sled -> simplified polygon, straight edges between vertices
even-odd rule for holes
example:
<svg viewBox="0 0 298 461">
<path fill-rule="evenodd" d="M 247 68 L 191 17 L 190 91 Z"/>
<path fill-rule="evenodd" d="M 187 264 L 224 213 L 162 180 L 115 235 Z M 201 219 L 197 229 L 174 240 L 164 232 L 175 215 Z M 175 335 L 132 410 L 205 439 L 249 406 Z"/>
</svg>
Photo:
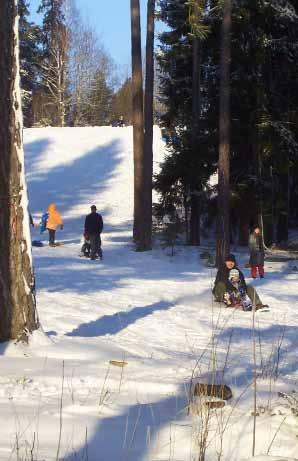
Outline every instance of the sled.
<svg viewBox="0 0 298 461">
<path fill-rule="evenodd" d="M 42 247 L 45 245 L 39 240 L 33 240 L 32 242 L 32 246 L 37 247 Z"/>
<path fill-rule="evenodd" d="M 257 312 L 270 312 L 271 310 L 271 309 L 268 305 L 264 305 L 261 307 L 256 309 Z"/>
</svg>

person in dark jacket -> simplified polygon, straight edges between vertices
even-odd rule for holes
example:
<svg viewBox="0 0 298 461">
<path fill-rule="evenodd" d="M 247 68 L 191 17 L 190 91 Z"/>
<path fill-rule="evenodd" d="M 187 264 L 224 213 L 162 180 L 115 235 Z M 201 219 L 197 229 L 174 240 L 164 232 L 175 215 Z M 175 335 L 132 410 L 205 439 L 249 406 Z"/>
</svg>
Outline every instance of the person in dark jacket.
<svg viewBox="0 0 298 461">
<path fill-rule="evenodd" d="M 239 273 L 239 279 L 241 286 L 245 289 L 248 296 L 254 305 L 255 305 L 259 308 L 264 306 L 261 300 L 253 286 L 247 285 L 243 274 L 237 266 L 235 257 L 232 253 L 226 257 L 223 265 L 219 269 L 216 276 L 215 284 L 213 289 L 213 293 L 215 297 L 216 301 L 223 302 L 225 293 L 233 291 L 234 287 L 231 281 L 230 273 L 233 269 L 237 269 Z"/>
<path fill-rule="evenodd" d="M 91 250 L 90 258 L 93 260 L 98 256 L 102 259 L 103 257 L 101 246 L 101 233 L 103 229 L 103 221 L 102 216 L 98 213 L 95 205 L 91 205 L 91 213 L 86 216 L 85 221 L 84 235 L 90 240 Z"/>
<path fill-rule="evenodd" d="M 264 258 L 265 254 L 264 249 L 263 240 L 260 228 L 257 224 L 249 238 L 249 243 L 250 255 L 249 264 L 251 268 L 251 275 L 254 280 L 257 276 L 258 271 L 260 278 L 264 278 Z"/>
</svg>

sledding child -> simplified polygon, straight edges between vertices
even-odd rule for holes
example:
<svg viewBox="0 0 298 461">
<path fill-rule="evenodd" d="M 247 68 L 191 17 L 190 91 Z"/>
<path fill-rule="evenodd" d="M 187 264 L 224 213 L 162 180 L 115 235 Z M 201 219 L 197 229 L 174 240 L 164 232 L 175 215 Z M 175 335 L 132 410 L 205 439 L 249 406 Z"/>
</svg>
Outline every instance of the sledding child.
<svg viewBox="0 0 298 461">
<path fill-rule="evenodd" d="M 84 233 L 84 241 L 81 250 L 81 254 L 80 256 L 90 257 L 91 248 L 91 244 L 89 235 L 86 233 Z"/>
<path fill-rule="evenodd" d="M 235 307 L 242 308 L 242 310 L 247 311 L 252 310 L 252 303 L 248 296 L 246 290 L 246 286 L 244 282 L 243 284 L 243 279 L 241 279 L 240 274 L 238 269 L 231 269 L 229 276 L 229 280 L 230 284 L 228 289 L 224 295 L 224 303 L 229 307 Z"/>
<path fill-rule="evenodd" d="M 49 246 L 55 247 L 57 244 L 55 241 L 55 236 L 57 228 L 60 226 L 60 229 L 63 230 L 63 221 L 61 216 L 57 209 L 56 205 L 53 203 L 48 206 L 47 212 L 42 215 L 42 217 L 40 225 L 40 231 L 41 233 L 48 229 L 49 235 Z"/>
</svg>

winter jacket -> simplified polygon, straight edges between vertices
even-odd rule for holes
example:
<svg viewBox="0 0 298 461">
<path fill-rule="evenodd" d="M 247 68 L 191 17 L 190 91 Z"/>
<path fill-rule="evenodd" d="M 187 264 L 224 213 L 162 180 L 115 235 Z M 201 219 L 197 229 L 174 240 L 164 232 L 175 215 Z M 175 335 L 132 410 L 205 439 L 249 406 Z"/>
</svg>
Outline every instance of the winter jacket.
<svg viewBox="0 0 298 461">
<path fill-rule="evenodd" d="M 90 235 L 97 235 L 101 233 L 103 229 L 103 221 L 102 217 L 99 213 L 95 212 L 91 212 L 93 213 L 88 214 L 85 219 L 85 231 L 84 229 L 85 234 Z"/>
<path fill-rule="evenodd" d="M 249 242 L 250 256 L 249 263 L 251 266 L 256 265 L 254 266 L 264 265 L 264 255 L 265 257 L 263 242 L 262 237 L 260 234 L 252 233 L 249 238 Z"/>
<path fill-rule="evenodd" d="M 216 276 L 215 285 L 220 282 L 224 284 L 225 286 L 227 291 L 230 292 L 234 291 L 235 289 L 233 285 L 229 279 L 230 270 L 232 270 L 232 269 L 228 269 L 224 263 L 219 269 Z M 243 274 L 237 266 L 236 265 L 233 269 L 237 269 L 239 272 L 240 281 L 239 285 L 246 291 L 246 284 L 245 279 Z"/>
<path fill-rule="evenodd" d="M 46 226 L 47 229 L 52 230 L 56 230 L 58 226 L 63 226 L 63 221 L 61 216 L 59 212 L 57 211 L 56 206 L 56 205 L 52 203 L 52 204 L 49 205 L 47 212 L 48 212 L 48 216 Z"/>
</svg>

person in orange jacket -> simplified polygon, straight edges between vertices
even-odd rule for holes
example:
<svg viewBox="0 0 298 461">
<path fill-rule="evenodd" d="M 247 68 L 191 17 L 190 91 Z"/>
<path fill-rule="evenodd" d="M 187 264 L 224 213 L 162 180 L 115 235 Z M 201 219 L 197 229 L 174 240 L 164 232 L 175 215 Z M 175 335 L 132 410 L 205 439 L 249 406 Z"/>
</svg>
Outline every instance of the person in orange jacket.
<svg viewBox="0 0 298 461">
<path fill-rule="evenodd" d="M 58 225 L 62 231 L 63 227 L 63 221 L 61 216 L 57 209 L 55 204 L 51 203 L 48 207 L 47 214 L 48 214 L 46 224 L 46 229 L 48 230 L 49 234 L 49 245 L 52 246 L 56 246 L 55 241 L 55 235 Z"/>
</svg>

